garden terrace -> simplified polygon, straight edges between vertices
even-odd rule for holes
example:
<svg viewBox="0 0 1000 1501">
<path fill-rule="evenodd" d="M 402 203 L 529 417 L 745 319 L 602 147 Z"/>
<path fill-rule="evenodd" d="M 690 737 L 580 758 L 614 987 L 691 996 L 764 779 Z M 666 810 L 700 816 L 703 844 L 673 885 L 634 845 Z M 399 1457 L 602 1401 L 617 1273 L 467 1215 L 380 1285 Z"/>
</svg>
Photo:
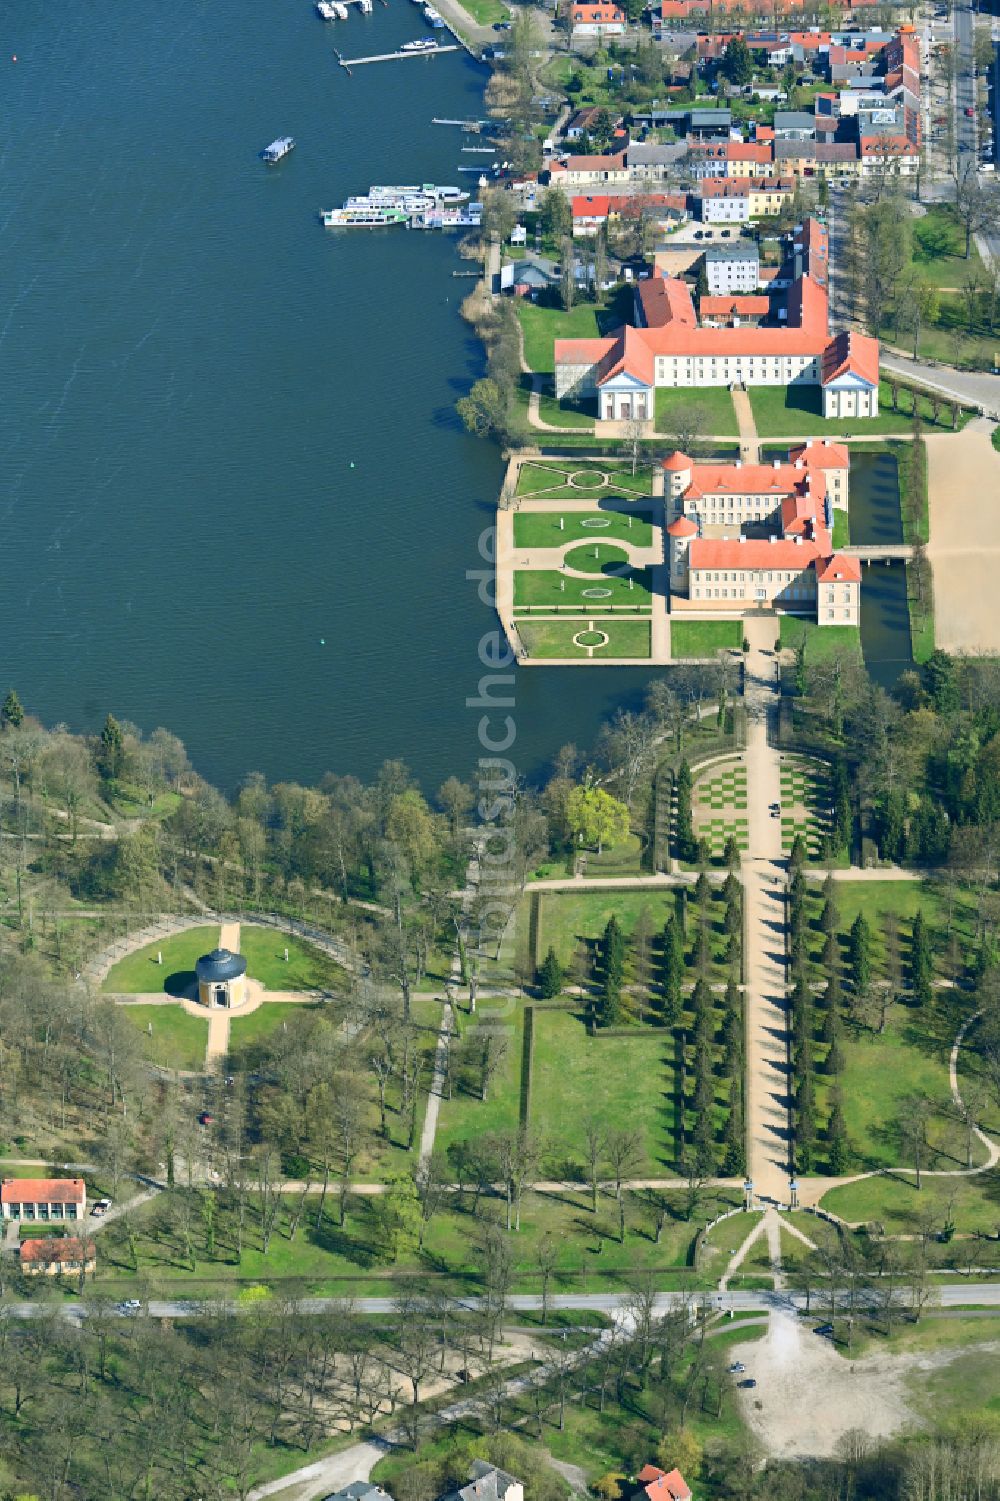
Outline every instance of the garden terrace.
<svg viewBox="0 0 1000 1501">
<path fill-rule="evenodd" d="M 539 500 L 551 500 L 567 505 L 582 499 L 626 502 L 636 500 L 645 501 L 647 510 L 652 488 L 652 470 L 640 469 L 633 475 L 630 466 L 621 465 L 612 460 L 554 459 L 531 459 L 522 460 L 518 469 L 516 495 Z"/>
</svg>

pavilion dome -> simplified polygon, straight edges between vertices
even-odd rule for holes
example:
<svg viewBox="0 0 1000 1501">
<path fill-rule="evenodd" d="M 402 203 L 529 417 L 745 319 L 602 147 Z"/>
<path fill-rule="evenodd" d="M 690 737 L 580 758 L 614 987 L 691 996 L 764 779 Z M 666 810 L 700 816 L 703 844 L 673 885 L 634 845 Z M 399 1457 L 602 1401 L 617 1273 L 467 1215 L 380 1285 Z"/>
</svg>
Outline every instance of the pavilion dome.
<svg viewBox="0 0 1000 1501">
<path fill-rule="evenodd" d="M 247 963 L 244 957 L 223 948 L 217 948 L 196 961 L 195 970 L 198 981 L 205 984 L 222 983 L 240 977 L 246 973 Z"/>
</svg>

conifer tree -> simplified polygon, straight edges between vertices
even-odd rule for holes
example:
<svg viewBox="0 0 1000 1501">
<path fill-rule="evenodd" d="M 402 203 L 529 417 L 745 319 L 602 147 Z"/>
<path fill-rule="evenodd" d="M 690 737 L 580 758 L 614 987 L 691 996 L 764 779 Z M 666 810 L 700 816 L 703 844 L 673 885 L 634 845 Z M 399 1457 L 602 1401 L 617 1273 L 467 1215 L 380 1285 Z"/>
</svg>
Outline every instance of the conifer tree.
<svg viewBox="0 0 1000 1501">
<path fill-rule="evenodd" d="M 871 979 L 871 934 L 869 925 L 863 913 L 859 913 L 855 919 L 850 931 L 849 948 L 849 960 L 852 981 L 856 995 L 862 995 L 867 992 Z"/>
<path fill-rule="evenodd" d="M 933 997 L 933 963 L 930 942 L 922 911 L 918 911 L 912 923 L 910 964 L 912 992 L 917 1005 L 922 1006 L 929 1004 Z"/>
<path fill-rule="evenodd" d="M 0 725 L 5 729 L 9 727 L 16 728 L 22 724 L 24 719 L 24 711 L 16 691 L 12 688 L 8 692 L 0 709 Z"/>
<path fill-rule="evenodd" d="M 539 972 L 539 989 L 542 999 L 552 999 L 560 994 L 564 981 L 564 972 L 552 946 L 550 946 Z"/>
<path fill-rule="evenodd" d="M 843 1111 L 841 1092 L 839 1088 L 833 1092 L 832 1107 L 827 1129 L 828 1159 L 831 1173 L 836 1176 L 842 1175 L 850 1168 L 851 1152 Z"/>
</svg>

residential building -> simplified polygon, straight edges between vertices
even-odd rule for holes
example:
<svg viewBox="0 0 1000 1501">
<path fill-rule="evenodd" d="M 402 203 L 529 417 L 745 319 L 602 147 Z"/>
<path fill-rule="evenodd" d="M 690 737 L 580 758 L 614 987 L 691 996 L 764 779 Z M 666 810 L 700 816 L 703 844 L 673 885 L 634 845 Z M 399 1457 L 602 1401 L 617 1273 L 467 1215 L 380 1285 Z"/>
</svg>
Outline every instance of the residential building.
<svg viewBox="0 0 1000 1501">
<path fill-rule="evenodd" d="M 322 1501 L 392 1501 L 390 1495 L 380 1486 L 376 1485 L 369 1481 L 357 1481 L 349 1484 L 341 1490 L 328 1494 Z"/>
<path fill-rule="evenodd" d="M 735 242 L 711 245 L 705 252 L 704 261 L 707 284 L 710 295 L 716 296 L 727 293 L 756 291 L 759 279 L 759 251 L 755 240 L 741 238 Z"/>
<path fill-rule="evenodd" d="M 648 419 L 653 415 L 654 390 L 661 387 L 753 386 L 819 386 L 824 418 L 871 418 L 878 414 L 878 340 L 862 334 L 844 332 L 830 338 L 827 289 L 809 275 L 798 276 L 780 302 L 775 298 L 773 317 L 757 326 L 718 327 L 714 322 L 699 324 L 688 285 L 678 279 L 657 274 L 637 284 L 635 324 L 602 339 L 556 339 L 554 353 L 555 384 L 557 397 L 597 397 L 600 420 Z"/>
<path fill-rule="evenodd" d="M 567 123 L 563 133 L 567 140 L 574 141 L 591 132 L 600 121 L 611 114 L 611 127 L 616 128 L 622 123 L 621 116 L 610 112 L 603 106 L 591 106 L 577 110 Z"/>
<path fill-rule="evenodd" d="M 649 214 L 660 220 L 678 222 L 686 218 L 687 206 L 687 194 L 586 195 L 574 196 L 571 202 L 574 238 L 594 236 L 602 224 L 615 224 L 621 220 Z"/>
<path fill-rule="evenodd" d="M 626 15 L 617 5 L 604 3 L 598 4 L 571 4 L 569 12 L 574 37 L 603 37 L 624 35 L 626 28 Z"/>
<path fill-rule="evenodd" d="M 802 141 L 813 140 L 815 133 L 815 113 L 803 111 L 776 111 L 774 118 L 774 135 L 776 140 L 797 140 Z"/>
<path fill-rule="evenodd" d="M 637 1477 L 639 1488 L 631 1501 L 691 1501 L 692 1494 L 680 1471 L 676 1469 L 666 1472 L 651 1464 L 647 1464 Z"/>
<path fill-rule="evenodd" d="M 555 262 L 541 257 L 531 257 L 503 264 L 500 273 L 500 290 L 516 296 L 534 299 L 541 292 L 560 287 L 560 275 Z"/>
<path fill-rule="evenodd" d="M 26 1222 L 71 1222 L 83 1220 L 86 1213 L 86 1189 L 84 1180 L 76 1178 L 52 1180 L 26 1179 L 5 1179 L 0 1185 L 0 1216 L 3 1220 Z"/>
<path fill-rule="evenodd" d="M 25 1275 L 88 1275 L 96 1272 L 96 1242 L 68 1236 L 23 1240 L 19 1248 L 20 1268 Z"/>
<path fill-rule="evenodd" d="M 752 295 L 718 296 L 704 295 L 699 300 L 699 316 L 703 327 L 730 327 L 757 326 L 768 317 L 770 309 L 770 298 L 766 295 Z"/>
<path fill-rule="evenodd" d="M 778 214 L 794 196 L 796 184 L 793 176 L 769 178 L 745 178 L 711 177 L 701 179 L 694 199 L 703 223 L 741 223 L 757 217 L 768 217 Z"/>
<path fill-rule="evenodd" d="M 668 514 L 674 515 L 667 529 L 672 611 L 734 616 L 763 607 L 811 617 L 820 625 L 859 625 L 861 569 L 857 558 L 833 550 L 831 532 L 834 506 L 827 482 L 836 473 L 840 492 L 846 498 L 849 457 L 844 447 L 832 444 L 829 450 L 797 449 L 786 464 L 776 459 L 773 464 L 699 463 L 679 452 L 664 461 Z M 654 1476 L 643 1485 L 649 1498 L 671 1495 Z"/>
<path fill-rule="evenodd" d="M 524 1489 L 522 1483 L 507 1473 L 479 1459 L 471 1464 L 469 1483 L 446 1495 L 440 1501 L 524 1501 Z"/>
</svg>

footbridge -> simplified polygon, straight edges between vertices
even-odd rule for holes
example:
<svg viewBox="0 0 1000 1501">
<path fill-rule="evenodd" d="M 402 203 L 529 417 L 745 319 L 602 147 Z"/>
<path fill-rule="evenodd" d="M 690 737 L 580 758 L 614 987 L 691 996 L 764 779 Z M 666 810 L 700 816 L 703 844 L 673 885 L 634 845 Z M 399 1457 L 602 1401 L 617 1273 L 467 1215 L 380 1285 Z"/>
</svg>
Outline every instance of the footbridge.
<svg viewBox="0 0 1000 1501">
<path fill-rule="evenodd" d="M 913 559 L 916 549 L 912 544 L 860 544 L 856 545 L 847 545 L 837 549 L 841 553 L 867 563 L 882 561 L 909 561 Z"/>
</svg>

